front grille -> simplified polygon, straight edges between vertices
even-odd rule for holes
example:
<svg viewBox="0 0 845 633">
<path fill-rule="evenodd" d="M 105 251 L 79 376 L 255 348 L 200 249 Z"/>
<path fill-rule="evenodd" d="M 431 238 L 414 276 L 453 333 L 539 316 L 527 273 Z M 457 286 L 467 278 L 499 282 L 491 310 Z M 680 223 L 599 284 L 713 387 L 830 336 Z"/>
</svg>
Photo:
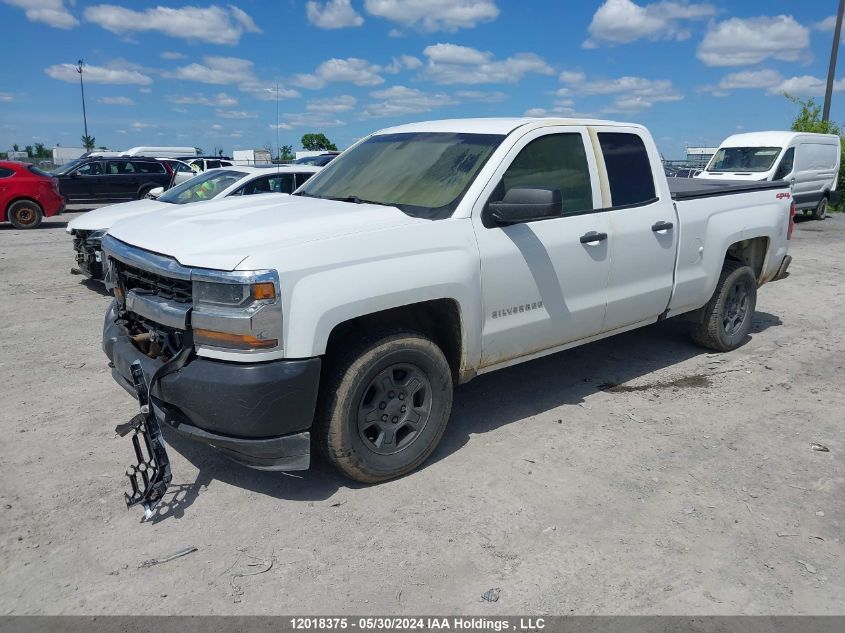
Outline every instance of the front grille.
<svg viewBox="0 0 845 633">
<path fill-rule="evenodd" d="M 116 267 L 118 278 L 126 291 L 133 290 L 155 295 L 163 299 L 171 300 L 181 303 L 190 303 L 192 299 L 192 289 L 190 280 L 185 280 L 170 278 L 129 265 L 113 259 Z"/>
</svg>

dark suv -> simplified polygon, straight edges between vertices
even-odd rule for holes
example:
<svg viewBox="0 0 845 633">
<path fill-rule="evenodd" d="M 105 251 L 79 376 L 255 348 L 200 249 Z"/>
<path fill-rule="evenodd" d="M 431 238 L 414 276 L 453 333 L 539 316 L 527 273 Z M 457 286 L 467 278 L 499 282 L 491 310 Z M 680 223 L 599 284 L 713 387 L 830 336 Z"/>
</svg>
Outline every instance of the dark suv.
<svg viewBox="0 0 845 633">
<path fill-rule="evenodd" d="M 169 188 L 173 179 L 173 169 L 164 162 L 155 159 L 135 157 L 136 158 L 83 158 L 60 167 L 51 174 L 58 178 L 61 192 L 68 203 L 114 203 L 144 198 L 151 189 L 158 187 Z"/>
</svg>

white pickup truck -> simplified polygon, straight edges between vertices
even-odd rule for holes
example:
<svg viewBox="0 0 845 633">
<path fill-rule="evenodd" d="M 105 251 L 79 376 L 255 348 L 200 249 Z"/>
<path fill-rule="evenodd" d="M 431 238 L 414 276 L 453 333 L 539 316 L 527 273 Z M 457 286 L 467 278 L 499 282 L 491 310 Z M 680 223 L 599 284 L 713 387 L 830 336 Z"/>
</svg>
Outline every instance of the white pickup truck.
<svg viewBox="0 0 845 633">
<path fill-rule="evenodd" d="M 312 443 L 343 473 L 362 482 L 380 482 L 414 470 L 430 455 L 448 426 L 454 386 L 491 371 L 679 315 L 690 321 L 694 341 L 714 350 L 731 350 L 748 338 L 759 285 L 785 276 L 794 211 L 788 186 L 782 182 L 666 181 L 654 140 L 643 126 L 590 120 L 508 118 L 425 122 L 382 130 L 354 145 L 290 196 L 269 205 L 198 210 L 182 207 L 114 224 L 102 244 L 108 262 L 107 281 L 116 297 L 105 318 L 103 344 L 116 380 L 131 392 L 130 366 L 137 358 L 146 374 L 156 420 L 247 465 L 265 470 L 298 470 L 308 468 Z"/>
</svg>

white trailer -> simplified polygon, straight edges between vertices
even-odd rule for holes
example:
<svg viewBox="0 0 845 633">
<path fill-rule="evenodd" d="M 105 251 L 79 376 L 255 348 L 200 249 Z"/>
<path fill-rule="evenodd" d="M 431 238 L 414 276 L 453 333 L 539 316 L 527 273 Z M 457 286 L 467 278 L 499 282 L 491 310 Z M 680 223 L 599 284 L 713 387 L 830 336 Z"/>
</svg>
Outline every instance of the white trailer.
<svg viewBox="0 0 845 633">
<path fill-rule="evenodd" d="M 52 148 L 52 161 L 54 165 L 59 166 L 81 157 L 86 152 L 85 148 L 69 147 L 56 146 Z"/>
<path fill-rule="evenodd" d="M 272 162 L 272 155 L 270 151 L 265 149 L 251 149 L 247 150 L 233 150 L 233 162 L 238 165 L 246 165 L 267 164 Z"/>
</svg>

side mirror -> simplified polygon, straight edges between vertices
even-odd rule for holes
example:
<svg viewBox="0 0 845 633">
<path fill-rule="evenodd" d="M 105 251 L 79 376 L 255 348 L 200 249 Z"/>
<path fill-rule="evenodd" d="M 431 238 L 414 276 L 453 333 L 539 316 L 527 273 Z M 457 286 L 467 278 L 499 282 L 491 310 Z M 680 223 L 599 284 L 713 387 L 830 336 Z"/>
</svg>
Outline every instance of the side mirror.
<svg viewBox="0 0 845 633">
<path fill-rule="evenodd" d="M 514 188 L 507 191 L 502 201 L 489 203 L 491 218 L 498 224 L 515 224 L 561 217 L 563 212 L 562 198 L 560 190 L 544 187 L 527 187 L 525 188 Z"/>
<path fill-rule="evenodd" d="M 148 192 L 146 197 L 152 199 L 156 199 L 161 196 L 164 192 L 164 187 L 157 187 L 152 189 Z"/>
</svg>

